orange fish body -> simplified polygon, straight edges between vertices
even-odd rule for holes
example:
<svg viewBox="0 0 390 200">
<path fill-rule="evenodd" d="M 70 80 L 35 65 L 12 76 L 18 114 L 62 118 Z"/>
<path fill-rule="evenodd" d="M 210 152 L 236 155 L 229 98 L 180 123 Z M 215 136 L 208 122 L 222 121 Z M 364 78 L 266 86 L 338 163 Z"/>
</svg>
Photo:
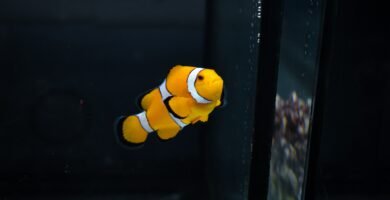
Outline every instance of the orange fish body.
<svg viewBox="0 0 390 200">
<path fill-rule="evenodd" d="M 217 107 L 221 105 L 221 99 L 223 88 L 223 80 L 214 70 L 210 69 L 198 68 L 190 66 L 182 66 L 178 65 L 171 69 L 167 77 L 162 84 L 145 95 L 141 101 L 141 106 L 144 111 L 136 115 L 129 116 L 123 119 L 119 125 L 119 137 L 127 142 L 134 144 L 141 144 L 145 142 L 149 133 L 153 132 L 157 132 L 158 137 L 163 140 L 167 140 L 175 137 L 179 131 L 189 124 L 193 124 L 199 121 L 206 122 L 210 113 Z"/>
</svg>

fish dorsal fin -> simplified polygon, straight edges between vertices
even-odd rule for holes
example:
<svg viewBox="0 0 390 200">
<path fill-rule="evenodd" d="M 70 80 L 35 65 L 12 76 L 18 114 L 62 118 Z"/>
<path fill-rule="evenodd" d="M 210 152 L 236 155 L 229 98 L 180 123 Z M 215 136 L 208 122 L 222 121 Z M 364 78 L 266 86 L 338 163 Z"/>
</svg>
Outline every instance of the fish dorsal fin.
<svg viewBox="0 0 390 200">
<path fill-rule="evenodd" d="M 150 89 L 143 93 L 142 93 L 139 95 L 138 96 L 136 99 L 136 103 L 137 107 L 141 110 L 145 110 L 146 108 L 142 106 L 142 102 L 143 98 L 151 92 L 154 88 L 152 89 Z"/>
</svg>

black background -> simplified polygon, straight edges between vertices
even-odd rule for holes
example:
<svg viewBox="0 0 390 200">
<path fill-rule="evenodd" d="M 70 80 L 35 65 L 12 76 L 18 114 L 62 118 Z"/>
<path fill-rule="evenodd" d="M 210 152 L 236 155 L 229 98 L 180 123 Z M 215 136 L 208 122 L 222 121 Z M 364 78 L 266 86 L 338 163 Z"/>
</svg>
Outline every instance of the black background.
<svg viewBox="0 0 390 200">
<path fill-rule="evenodd" d="M 199 132 L 197 127 L 191 127 L 168 143 L 159 143 L 154 134 L 150 136 L 144 148 L 137 151 L 128 150 L 117 143 L 113 130 L 113 124 L 116 117 L 140 112 L 136 105 L 137 96 L 160 84 L 172 66 L 180 64 L 201 66 L 203 60 L 205 1 L 152 0 L 144 1 L 61 1 L 32 1 L 0 1 L 0 86 L 1 90 L 0 111 L 0 194 L 10 195 L 76 195 L 126 194 L 149 193 L 147 192 L 171 194 L 179 191 L 183 195 L 200 191 L 203 171 L 201 167 Z"/>
<path fill-rule="evenodd" d="M 312 135 L 319 134 L 319 155 L 314 155 L 317 162 L 316 180 L 311 183 L 316 185 L 316 191 L 311 185 L 309 193 L 316 192 L 318 199 L 388 199 L 390 181 L 389 176 L 390 169 L 389 132 L 389 116 L 390 66 L 389 41 L 390 29 L 388 21 L 390 16 L 383 1 L 328 1 L 325 22 L 325 31 L 323 35 L 320 69 L 320 77 L 319 82 L 321 90 L 317 106 L 319 112 L 313 114 L 318 126 L 314 126 Z"/>
<path fill-rule="evenodd" d="M 37 2 L 23 1 L 2 1 L 0 6 L 1 38 L 1 89 L 3 93 L 1 100 L 1 157 L 4 162 L 0 167 L 0 184 L 2 196 L 13 199 L 34 197 L 85 199 L 97 197 L 143 199 L 225 199 L 247 198 L 248 192 L 256 83 L 258 47 L 257 38 L 260 21 L 257 17 L 257 1 L 207 1 L 179 1 L 175 0 L 133 1 L 42 1 Z M 140 112 L 135 105 L 137 96 L 160 84 L 170 68 L 177 64 L 181 64 L 215 68 L 225 81 L 228 104 L 225 108 L 213 112 L 208 123 L 188 127 L 173 140 L 166 143 L 160 143 L 152 134 L 142 149 L 134 151 L 125 148 L 116 141 L 113 131 L 113 120 L 120 115 Z"/>
<path fill-rule="evenodd" d="M 256 37 L 259 23 L 252 18 L 258 8 L 255 4 L 230 1 L 213 1 L 208 8 L 210 21 L 206 20 L 206 1 L 157 0 L 153 1 L 51 1 L 45 0 L 35 1 L 17 0 L 13 1 L 0 1 L 0 111 L 0 178 L 1 195 L 84 195 L 152 193 L 172 194 L 176 192 L 198 199 L 205 187 L 212 187 L 214 197 L 222 199 L 227 196 L 246 197 L 248 168 L 249 162 L 257 62 Z M 388 192 L 390 163 L 388 159 L 389 123 L 390 60 L 388 13 L 385 4 L 378 1 L 329 1 L 331 17 L 326 17 L 325 24 L 328 28 L 323 36 L 320 67 L 324 67 L 322 85 L 324 89 L 320 106 L 323 112 L 314 114 L 320 119 L 321 129 L 312 128 L 320 137 L 315 191 L 321 199 L 331 198 L 342 195 L 342 199 L 365 195 L 368 199 Z M 215 124 L 210 121 L 210 129 L 186 128 L 185 132 L 169 143 L 159 143 L 153 135 L 142 150 L 132 152 L 116 143 L 111 124 L 118 115 L 137 113 L 135 98 L 143 92 L 158 85 L 174 64 L 215 65 L 227 81 L 231 107 L 216 112 Z M 205 32 L 211 33 L 206 39 Z"/>
</svg>

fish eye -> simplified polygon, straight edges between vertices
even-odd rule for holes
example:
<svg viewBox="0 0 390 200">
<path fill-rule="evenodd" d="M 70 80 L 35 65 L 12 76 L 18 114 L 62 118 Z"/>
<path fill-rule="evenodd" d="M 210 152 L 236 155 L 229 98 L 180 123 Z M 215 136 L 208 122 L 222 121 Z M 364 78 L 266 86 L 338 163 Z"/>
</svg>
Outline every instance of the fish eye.
<svg viewBox="0 0 390 200">
<path fill-rule="evenodd" d="M 199 75 L 198 74 L 197 79 L 201 81 L 202 80 L 205 78 L 201 75 Z"/>
</svg>

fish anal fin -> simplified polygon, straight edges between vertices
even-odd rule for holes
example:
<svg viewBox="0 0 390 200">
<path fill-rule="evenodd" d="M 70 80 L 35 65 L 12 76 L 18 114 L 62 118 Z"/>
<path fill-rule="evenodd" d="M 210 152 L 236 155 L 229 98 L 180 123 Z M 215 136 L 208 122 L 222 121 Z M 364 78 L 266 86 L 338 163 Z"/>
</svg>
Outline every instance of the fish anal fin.
<svg viewBox="0 0 390 200">
<path fill-rule="evenodd" d="M 168 140 L 173 138 L 177 135 L 180 130 L 180 127 L 176 126 L 178 127 L 176 127 L 161 129 L 157 130 L 157 134 L 159 138 L 159 139 L 164 140 Z"/>
</svg>

